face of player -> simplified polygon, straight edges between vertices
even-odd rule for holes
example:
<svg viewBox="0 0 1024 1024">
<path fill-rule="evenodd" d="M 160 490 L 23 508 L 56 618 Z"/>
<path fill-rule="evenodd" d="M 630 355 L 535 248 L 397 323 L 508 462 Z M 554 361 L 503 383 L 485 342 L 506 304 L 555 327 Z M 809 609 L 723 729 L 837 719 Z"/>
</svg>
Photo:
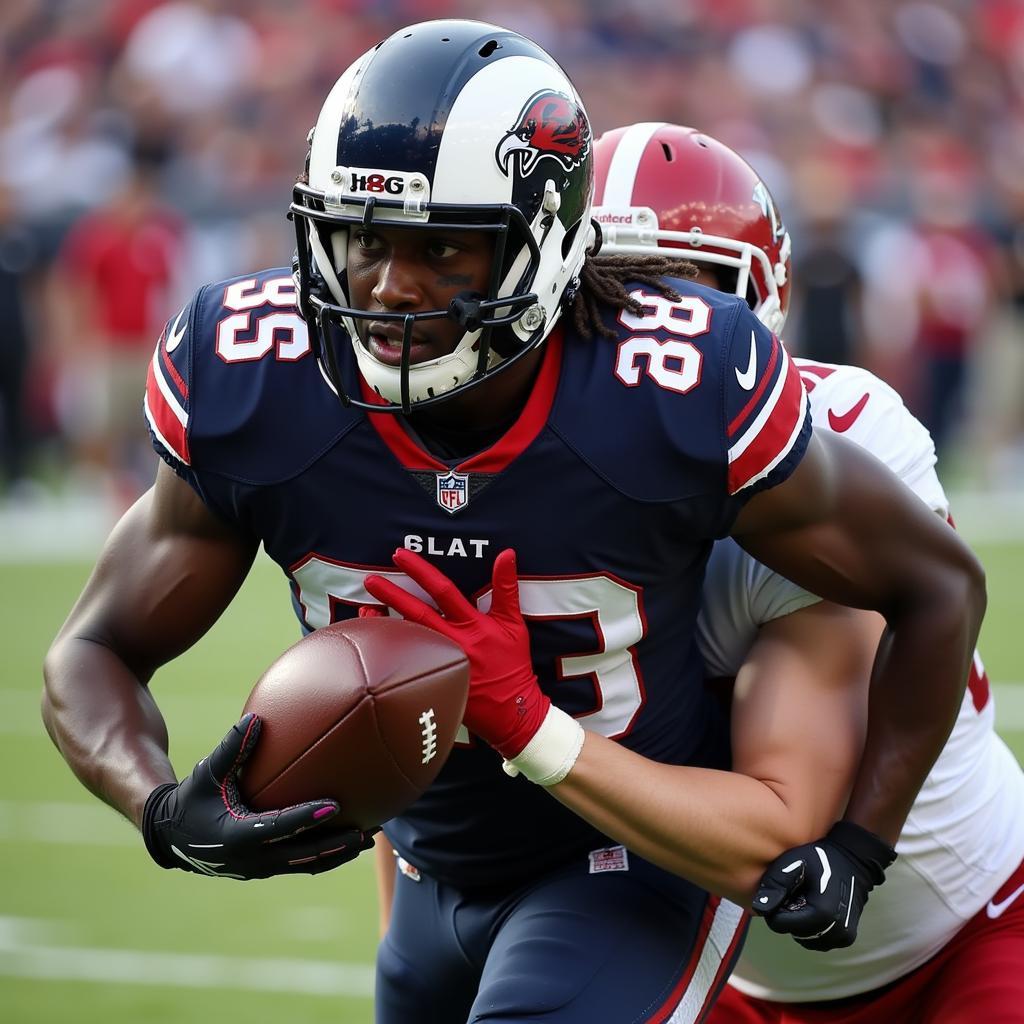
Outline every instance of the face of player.
<svg viewBox="0 0 1024 1024">
<path fill-rule="evenodd" d="M 375 225 L 371 228 L 352 228 L 349 236 L 347 260 L 349 296 L 353 307 L 374 312 L 414 313 L 448 308 L 450 301 L 462 291 L 486 293 L 490 275 L 493 236 L 482 232 L 413 230 Z M 411 363 L 437 358 L 452 352 L 465 329 L 450 318 L 417 322 L 412 333 Z M 403 330 L 402 322 L 357 320 L 360 343 L 379 361 L 396 366 L 400 365 Z"/>
</svg>

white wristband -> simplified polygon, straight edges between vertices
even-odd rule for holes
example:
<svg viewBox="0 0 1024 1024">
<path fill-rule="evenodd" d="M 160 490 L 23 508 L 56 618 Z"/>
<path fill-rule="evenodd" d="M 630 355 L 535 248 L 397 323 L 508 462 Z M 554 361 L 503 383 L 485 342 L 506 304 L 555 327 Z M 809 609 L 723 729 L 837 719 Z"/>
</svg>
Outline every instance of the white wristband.
<svg viewBox="0 0 1024 1024">
<path fill-rule="evenodd" d="M 538 785 L 550 786 L 562 781 L 575 764 L 584 743 L 584 729 L 575 719 L 552 704 L 540 727 L 522 752 L 514 758 L 503 762 L 503 769 L 511 778 L 521 774 Z"/>
</svg>

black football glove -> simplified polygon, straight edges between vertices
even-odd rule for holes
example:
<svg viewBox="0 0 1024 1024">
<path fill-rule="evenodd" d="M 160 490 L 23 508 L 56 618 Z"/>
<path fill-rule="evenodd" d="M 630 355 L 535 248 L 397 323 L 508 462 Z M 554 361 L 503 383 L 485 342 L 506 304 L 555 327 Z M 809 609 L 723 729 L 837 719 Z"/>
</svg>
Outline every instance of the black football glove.
<svg viewBox="0 0 1024 1024">
<path fill-rule="evenodd" d="M 886 869 L 896 858 L 896 852 L 879 837 L 851 822 L 841 821 L 833 825 L 824 839 L 788 850 L 772 863 L 763 876 L 752 904 L 754 912 L 764 917 L 770 929 L 778 933 L 791 934 L 800 945 L 810 950 L 825 951 L 851 946 L 856 939 L 859 919 L 871 889 L 883 883 Z"/>
<path fill-rule="evenodd" d="M 317 800 L 272 811 L 254 812 L 242 803 L 238 785 L 239 772 L 258 739 L 261 722 L 255 714 L 247 714 L 231 730 L 210 756 L 199 762 L 187 779 L 157 786 L 146 799 L 141 830 L 150 856 L 162 867 L 243 880 L 295 873 L 315 874 L 338 867 L 373 845 L 373 833 L 329 824 L 339 812 L 339 805 L 331 799 Z"/>
</svg>

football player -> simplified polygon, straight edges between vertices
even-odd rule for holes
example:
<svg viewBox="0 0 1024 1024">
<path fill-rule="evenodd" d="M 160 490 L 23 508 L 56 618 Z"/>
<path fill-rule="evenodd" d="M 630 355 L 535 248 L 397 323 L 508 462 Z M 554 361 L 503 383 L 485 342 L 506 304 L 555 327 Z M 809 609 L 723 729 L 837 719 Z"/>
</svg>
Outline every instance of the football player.
<svg viewBox="0 0 1024 1024">
<path fill-rule="evenodd" d="M 985 602 L 982 570 L 965 546 L 858 447 L 813 437 L 803 385 L 787 352 L 741 300 L 680 278 L 673 256 L 597 257 L 592 226 L 592 129 L 575 88 L 548 54 L 524 37 L 483 23 L 443 20 L 403 28 L 357 59 L 330 91 L 311 135 L 306 169 L 293 191 L 296 264 L 206 285 L 167 326 L 151 362 L 144 407 L 162 465 L 153 488 L 119 522 L 47 659 L 43 719 L 78 778 L 137 824 L 152 858 L 163 867 L 240 878 L 336 867 L 371 841 L 338 825 L 345 812 L 329 799 L 253 816 L 239 800 L 237 778 L 260 727 L 247 716 L 186 779 L 175 781 L 164 723 L 147 684 L 158 667 L 197 641 L 232 599 L 260 544 L 285 572 L 303 629 L 316 629 L 383 596 L 430 594 L 445 617 L 421 605 L 469 651 L 472 677 L 464 740 L 429 791 L 385 830 L 417 878 L 398 899 L 377 972 L 378 1021 L 699 1020 L 734 955 L 745 924 L 743 912 L 641 856 L 625 858 L 594 825 L 546 793 L 576 762 L 591 763 L 580 720 L 613 751 L 663 761 L 666 795 L 693 771 L 703 780 L 729 764 L 727 724 L 705 685 L 694 633 L 703 570 L 713 540 L 730 532 L 766 563 L 818 592 L 885 612 L 889 641 L 877 670 L 890 711 L 865 754 L 869 766 L 848 804 L 849 834 L 838 844 L 880 866 L 954 720 Z M 715 831 L 715 801 L 692 801 L 692 848 Z M 628 777 L 607 778 L 613 804 L 635 799 Z"/>
<path fill-rule="evenodd" d="M 980 655 L 975 653 L 964 698 L 952 733 L 916 799 L 896 845 L 899 856 L 860 924 L 856 948 L 819 955 L 832 933 L 798 944 L 778 938 L 759 920 L 753 924 L 729 987 L 707 1019 L 714 1024 L 805 1024 L 828 1021 L 870 1024 L 878 1021 L 963 1022 L 1024 1020 L 1024 883 L 1024 772 L 994 730 L 994 704 Z M 785 321 L 791 284 L 789 238 L 777 209 L 758 174 L 733 150 L 692 128 L 647 122 L 605 133 L 594 146 L 597 171 L 595 219 L 607 228 L 606 251 L 637 254 L 658 246 L 697 266 L 699 280 L 744 298 L 763 322 L 780 331 Z M 936 474 L 933 441 L 891 388 L 863 369 L 797 360 L 818 430 L 840 433 L 880 458 L 943 520 L 949 517 L 948 502 Z M 816 598 L 758 563 L 730 539 L 716 545 L 708 565 L 697 638 L 710 675 L 734 678 L 759 629 L 795 608 L 811 607 Z M 772 928 L 807 936 L 806 911 L 782 910 L 769 918 Z M 817 855 L 808 850 L 785 853 L 777 862 L 783 866 L 808 857 L 813 868 Z M 805 882 L 798 894 L 812 905 L 822 890 Z"/>
</svg>

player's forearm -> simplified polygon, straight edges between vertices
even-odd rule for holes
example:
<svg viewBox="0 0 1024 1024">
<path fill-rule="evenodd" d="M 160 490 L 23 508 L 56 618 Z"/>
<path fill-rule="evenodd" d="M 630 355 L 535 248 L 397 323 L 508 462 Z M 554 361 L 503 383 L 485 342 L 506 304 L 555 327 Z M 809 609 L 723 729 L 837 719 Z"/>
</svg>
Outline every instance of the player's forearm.
<svg viewBox="0 0 1024 1024">
<path fill-rule="evenodd" d="M 984 577 L 979 566 L 975 572 L 948 573 L 946 584 L 894 621 L 883 639 L 870 691 L 869 726 L 865 749 L 845 817 L 894 845 L 913 803 L 930 770 L 948 738 L 959 711 L 985 607 Z"/>
<path fill-rule="evenodd" d="M 552 795 L 604 833 L 641 856 L 716 893 L 745 905 L 750 899 L 765 868 L 785 848 L 813 838 L 821 827 L 797 801 L 786 801 L 775 788 L 759 780 L 738 773 L 658 763 L 645 758 L 604 737 L 588 732 L 578 760 L 564 780 L 548 789 Z"/>
<path fill-rule="evenodd" d="M 236 593 L 255 555 L 255 541 L 235 535 L 208 510 L 190 487 L 162 463 L 154 486 L 129 509 L 114 528 L 83 591 L 47 655 L 44 671 L 43 719 L 53 740 L 83 785 L 139 825 L 146 798 L 156 785 L 177 780 L 167 757 L 168 740 L 165 722 L 145 684 L 159 667 L 185 651 L 207 631 Z"/>
<path fill-rule="evenodd" d="M 149 691 L 114 653 L 99 643 L 65 634 L 54 643 L 44 665 L 45 685 L 42 702 L 42 716 L 48 733 L 76 776 L 89 790 L 139 825 L 145 799 L 156 785 L 177 780 L 167 756 L 168 738 L 164 721 Z"/>
</svg>

